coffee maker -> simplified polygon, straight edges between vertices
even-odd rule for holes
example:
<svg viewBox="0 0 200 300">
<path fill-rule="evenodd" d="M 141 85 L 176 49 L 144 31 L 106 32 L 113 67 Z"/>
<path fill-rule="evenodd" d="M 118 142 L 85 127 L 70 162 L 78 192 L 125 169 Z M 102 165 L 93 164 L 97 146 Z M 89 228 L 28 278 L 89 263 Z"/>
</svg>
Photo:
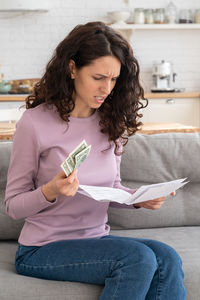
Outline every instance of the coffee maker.
<svg viewBox="0 0 200 300">
<path fill-rule="evenodd" d="M 173 73 L 172 63 L 171 65 L 171 63 L 164 60 L 160 61 L 162 62 L 155 62 L 153 65 L 153 69 L 152 73 L 153 79 L 153 86 L 151 89 L 152 92 L 174 92 L 175 90 L 174 85 L 176 73 Z"/>
</svg>

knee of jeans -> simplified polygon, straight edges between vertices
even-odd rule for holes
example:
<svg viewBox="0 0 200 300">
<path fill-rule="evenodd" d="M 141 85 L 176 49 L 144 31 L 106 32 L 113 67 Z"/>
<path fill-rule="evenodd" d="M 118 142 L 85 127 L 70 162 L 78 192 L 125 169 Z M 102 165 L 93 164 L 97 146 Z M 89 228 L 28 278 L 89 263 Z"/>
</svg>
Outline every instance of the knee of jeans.
<svg viewBox="0 0 200 300">
<path fill-rule="evenodd" d="M 162 259 L 169 263 L 172 266 L 182 265 L 182 261 L 181 258 L 174 248 L 164 243 L 160 242 L 157 243 L 159 243 L 157 247 L 159 247 L 159 250 L 162 255 L 161 254 Z"/>
<path fill-rule="evenodd" d="M 154 271 L 156 270 L 158 266 L 156 256 L 152 249 L 145 245 L 145 244 L 137 242 L 133 242 L 128 244 L 125 253 L 123 248 L 122 246 L 121 251 L 123 251 L 124 258 L 124 262 L 125 261 L 129 264 L 140 264 Z M 126 255 L 124 255 L 125 254 L 126 252 Z"/>
</svg>

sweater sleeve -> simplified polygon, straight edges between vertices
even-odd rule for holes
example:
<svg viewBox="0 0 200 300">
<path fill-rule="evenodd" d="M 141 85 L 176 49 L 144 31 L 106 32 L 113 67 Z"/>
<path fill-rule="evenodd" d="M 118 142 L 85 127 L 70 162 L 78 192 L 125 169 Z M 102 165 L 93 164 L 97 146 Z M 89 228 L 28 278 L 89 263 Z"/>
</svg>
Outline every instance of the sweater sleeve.
<svg viewBox="0 0 200 300">
<path fill-rule="evenodd" d="M 116 188 L 118 188 L 128 192 L 131 194 L 133 194 L 136 190 L 137 189 L 132 189 L 124 186 L 121 184 L 120 167 L 121 159 L 121 155 L 119 156 L 116 155 L 117 174 L 116 177 L 113 187 Z M 122 204 L 115 202 L 110 202 L 110 207 L 121 208 L 125 208 L 134 209 L 133 205 Z"/>
<path fill-rule="evenodd" d="M 55 202 L 52 203 L 47 201 L 42 192 L 41 187 L 35 188 L 35 181 L 39 165 L 40 149 L 40 145 L 36 133 L 34 129 L 34 124 L 31 119 L 29 112 L 26 110 L 22 117 L 17 124 L 15 133 L 13 139 L 13 143 L 7 179 L 6 193 L 5 197 L 6 209 L 8 215 L 15 219 L 19 219 L 28 217 L 36 214 L 43 209 L 54 204 Z"/>
</svg>

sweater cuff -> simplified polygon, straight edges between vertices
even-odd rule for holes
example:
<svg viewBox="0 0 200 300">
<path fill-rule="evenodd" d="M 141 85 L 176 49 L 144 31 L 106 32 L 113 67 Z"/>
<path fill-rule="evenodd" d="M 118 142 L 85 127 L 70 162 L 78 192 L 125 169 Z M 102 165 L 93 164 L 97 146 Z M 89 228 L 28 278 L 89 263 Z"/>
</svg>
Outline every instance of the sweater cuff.
<svg viewBox="0 0 200 300">
<path fill-rule="evenodd" d="M 44 204 L 45 206 L 44 208 L 52 205 L 57 202 L 57 198 L 56 198 L 52 201 L 48 201 L 44 195 L 42 191 L 42 186 L 38 188 L 39 192 L 38 190 L 39 196 L 39 197 L 41 204 Z"/>
</svg>

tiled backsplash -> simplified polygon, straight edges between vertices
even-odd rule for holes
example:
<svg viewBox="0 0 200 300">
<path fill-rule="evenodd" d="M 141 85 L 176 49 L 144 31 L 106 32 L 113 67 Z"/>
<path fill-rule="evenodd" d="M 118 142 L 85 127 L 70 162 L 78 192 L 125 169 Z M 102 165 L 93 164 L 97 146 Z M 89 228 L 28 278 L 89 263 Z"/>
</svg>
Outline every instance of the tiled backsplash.
<svg viewBox="0 0 200 300">
<path fill-rule="evenodd" d="M 158 0 L 153 1 L 143 0 L 129 0 L 129 8 L 124 0 L 110 0 L 106 1 L 92 0 L 49 0 L 49 11 L 46 13 L 33 13 L 15 16 L 11 14 L 6 16 L 0 12 L 0 34 L 1 38 L 0 49 L 0 71 L 5 74 L 6 79 L 30 78 L 39 77 L 42 75 L 46 64 L 50 58 L 55 47 L 67 34 L 75 25 L 89 21 L 96 20 L 108 21 L 106 15 L 108 11 L 130 9 L 132 14 L 134 7 L 154 8 L 165 7 L 170 1 Z M 147 92 L 152 85 L 152 81 L 151 70 L 153 61 L 162 59 L 169 60 L 174 63 L 174 70 L 177 74 L 177 87 L 189 90 L 200 90 L 200 30 L 138 30 L 133 33 L 131 41 L 135 54 L 139 61 L 141 66 L 141 79 Z M 173 0 L 174 4 L 179 8 L 200 8 L 199 0 Z"/>
</svg>

